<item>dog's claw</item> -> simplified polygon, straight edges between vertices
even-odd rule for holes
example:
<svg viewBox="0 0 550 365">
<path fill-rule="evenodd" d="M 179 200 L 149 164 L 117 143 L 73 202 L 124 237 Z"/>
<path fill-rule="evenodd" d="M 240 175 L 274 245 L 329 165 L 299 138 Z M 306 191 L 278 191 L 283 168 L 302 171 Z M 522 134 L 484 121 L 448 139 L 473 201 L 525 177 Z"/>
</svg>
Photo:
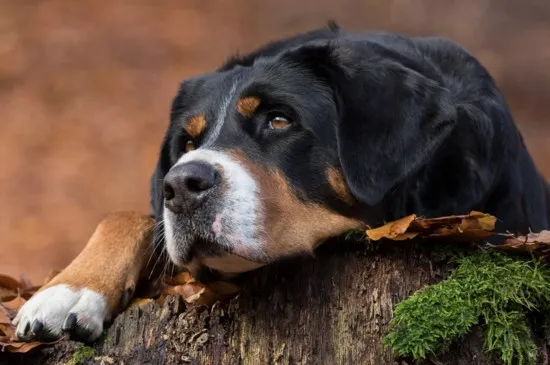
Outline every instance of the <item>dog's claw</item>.
<svg viewBox="0 0 550 365">
<path fill-rule="evenodd" d="M 66 318 L 63 324 L 62 329 L 64 331 L 72 331 L 75 326 L 77 322 L 77 318 L 75 313 L 70 313 Z"/>
</svg>

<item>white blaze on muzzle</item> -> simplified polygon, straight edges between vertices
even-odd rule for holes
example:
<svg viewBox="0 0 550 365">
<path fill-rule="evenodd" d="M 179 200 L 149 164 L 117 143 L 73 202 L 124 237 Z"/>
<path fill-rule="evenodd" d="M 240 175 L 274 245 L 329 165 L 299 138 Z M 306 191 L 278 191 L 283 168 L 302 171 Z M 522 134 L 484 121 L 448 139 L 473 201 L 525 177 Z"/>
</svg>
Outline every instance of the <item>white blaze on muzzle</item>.
<svg viewBox="0 0 550 365">
<path fill-rule="evenodd" d="M 260 212 L 261 210 L 257 183 L 247 170 L 242 164 L 225 153 L 213 150 L 200 148 L 185 154 L 177 161 L 176 166 L 191 162 L 200 162 L 209 164 L 215 167 L 220 174 L 224 187 L 222 195 L 215 198 L 213 216 L 215 217 L 208 228 L 212 231 L 216 243 L 229 248 L 238 254 L 242 253 L 247 256 L 256 257 L 262 256 L 263 250 L 259 239 L 261 230 Z M 175 227 L 175 215 L 165 208 L 164 213 L 165 237 L 166 245 L 169 256 L 175 263 L 181 265 L 181 251 L 193 242 L 182 242 L 182 237 L 192 235 L 192 232 L 184 235 L 178 234 L 179 227 Z"/>
</svg>

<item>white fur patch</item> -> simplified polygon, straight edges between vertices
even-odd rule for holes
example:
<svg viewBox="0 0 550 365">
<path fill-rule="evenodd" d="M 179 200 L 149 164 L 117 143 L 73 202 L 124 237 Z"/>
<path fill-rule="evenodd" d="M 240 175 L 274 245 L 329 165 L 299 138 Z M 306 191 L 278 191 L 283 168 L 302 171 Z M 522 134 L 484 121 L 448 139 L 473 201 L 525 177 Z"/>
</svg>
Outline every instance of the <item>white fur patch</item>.
<svg viewBox="0 0 550 365">
<path fill-rule="evenodd" d="M 218 137 L 227 117 L 227 116 L 231 102 L 234 99 L 237 87 L 237 81 L 235 81 L 230 90 L 228 95 L 225 96 L 219 110 L 218 114 L 218 118 L 212 131 L 204 143 L 206 145 L 211 142 L 216 140 Z"/>
<path fill-rule="evenodd" d="M 50 333 L 58 337 L 61 335 L 63 325 L 65 320 L 71 312 L 77 315 L 77 324 L 91 332 L 93 340 L 100 336 L 103 329 L 103 323 L 106 319 L 107 311 L 107 301 L 103 296 L 96 292 L 85 288 L 77 289 L 73 289 L 64 284 L 53 286 L 35 294 L 30 300 L 25 303 L 19 311 L 14 321 L 17 327 L 16 334 L 19 338 L 24 339 L 29 336 L 25 332 L 27 326 L 31 327 L 35 320 L 39 320 Z"/>
<path fill-rule="evenodd" d="M 241 248 L 252 254 L 261 255 L 262 249 L 259 240 L 259 204 L 257 183 L 242 164 L 232 158 L 227 154 L 213 150 L 200 148 L 183 155 L 176 164 L 178 165 L 194 161 L 202 161 L 221 168 L 224 180 L 228 186 L 228 190 L 218 203 L 220 207 L 212 224 L 212 231 L 219 243 Z M 173 224 L 173 214 L 165 208 L 164 213 L 165 235 L 168 254 L 173 261 L 178 265 L 178 248 L 181 243 L 175 235 Z"/>
<path fill-rule="evenodd" d="M 173 227 L 173 218 L 174 214 L 170 211 L 168 209 L 164 209 L 163 215 L 164 233 L 164 237 L 167 251 L 168 255 L 173 263 L 179 266 L 183 266 L 183 262 L 181 260 L 179 255 L 180 245 L 178 238 L 179 237 L 175 237 L 175 233 Z"/>
</svg>

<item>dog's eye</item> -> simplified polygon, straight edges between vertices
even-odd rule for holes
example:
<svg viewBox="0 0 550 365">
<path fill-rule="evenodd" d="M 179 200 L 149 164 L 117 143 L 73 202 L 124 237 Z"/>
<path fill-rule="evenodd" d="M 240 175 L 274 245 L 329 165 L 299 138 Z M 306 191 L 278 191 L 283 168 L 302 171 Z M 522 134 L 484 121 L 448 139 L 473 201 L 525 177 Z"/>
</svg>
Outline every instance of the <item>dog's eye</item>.
<svg viewBox="0 0 550 365">
<path fill-rule="evenodd" d="M 195 144 L 192 140 L 188 140 L 185 145 L 185 152 L 189 152 L 195 150 L 196 148 Z"/>
<path fill-rule="evenodd" d="M 281 115 L 277 115 L 272 117 L 271 116 L 269 123 L 269 128 L 272 129 L 282 129 L 288 127 L 291 123 L 291 121 L 287 118 Z"/>
</svg>

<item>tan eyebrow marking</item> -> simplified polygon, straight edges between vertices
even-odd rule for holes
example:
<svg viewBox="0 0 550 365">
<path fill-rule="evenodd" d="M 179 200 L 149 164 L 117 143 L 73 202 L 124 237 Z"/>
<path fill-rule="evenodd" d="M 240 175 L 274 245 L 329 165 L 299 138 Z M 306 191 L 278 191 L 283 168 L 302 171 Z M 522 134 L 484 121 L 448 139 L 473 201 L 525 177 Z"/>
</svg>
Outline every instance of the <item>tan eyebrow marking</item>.
<svg viewBox="0 0 550 365">
<path fill-rule="evenodd" d="M 198 115 L 188 118 L 184 125 L 184 128 L 190 137 L 197 137 L 205 130 L 206 126 L 206 119 L 204 115 Z"/>
<path fill-rule="evenodd" d="M 237 105 L 237 111 L 242 115 L 249 118 L 252 117 L 261 102 L 260 98 L 255 96 L 250 96 L 248 97 L 243 97 L 238 100 Z"/>
</svg>

